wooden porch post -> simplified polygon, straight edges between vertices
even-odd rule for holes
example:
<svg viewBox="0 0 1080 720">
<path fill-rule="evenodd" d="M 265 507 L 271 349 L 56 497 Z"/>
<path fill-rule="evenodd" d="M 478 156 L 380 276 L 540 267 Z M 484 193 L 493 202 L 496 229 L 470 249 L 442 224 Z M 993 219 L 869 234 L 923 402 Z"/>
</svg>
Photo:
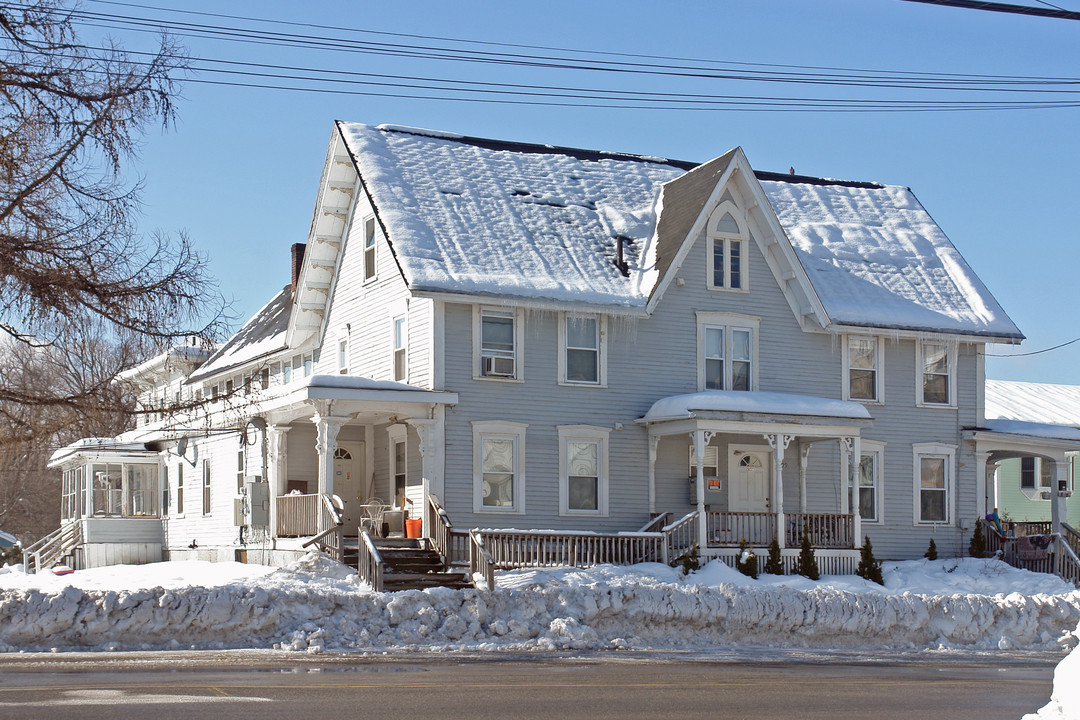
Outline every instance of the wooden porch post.
<svg viewBox="0 0 1080 720">
<path fill-rule="evenodd" d="M 333 477 L 334 455 L 337 448 L 337 436 L 341 428 L 350 418 L 325 415 L 317 412 L 312 419 L 317 428 L 317 438 L 316 449 L 318 456 L 318 493 L 329 495 L 334 493 Z"/>
<path fill-rule="evenodd" d="M 853 536 L 855 548 L 862 548 L 861 509 L 861 493 L 859 484 L 861 480 L 861 436 L 855 436 L 852 441 L 855 473 L 853 488 L 853 506 L 852 510 L 853 518 Z"/>
<path fill-rule="evenodd" d="M 270 524 L 273 537 L 277 537 L 277 507 L 276 498 L 287 493 L 287 434 L 291 427 L 279 425 L 268 425 L 267 430 L 268 456 L 267 479 L 270 492 Z"/>
<path fill-rule="evenodd" d="M 979 521 L 986 516 L 986 502 L 988 473 L 987 473 L 990 454 L 986 452 L 975 452 L 974 454 L 976 461 L 976 490 L 975 494 L 976 502 L 976 517 Z"/>
<path fill-rule="evenodd" d="M 1067 521 L 1067 513 L 1066 498 L 1058 488 L 1068 490 L 1068 465 L 1065 461 L 1063 453 L 1059 458 L 1055 456 L 1054 463 L 1053 485 L 1050 494 L 1052 517 L 1052 531 L 1057 534 L 1062 532 L 1061 524 Z"/>
<path fill-rule="evenodd" d="M 698 545 L 699 551 L 703 551 L 708 545 L 707 522 L 707 515 L 705 507 L 705 493 L 703 468 L 704 448 L 707 442 L 705 437 L 706 433 L 699 428 L 692 433 L 695 460 L 696 478 L 696 491 L 699 520 L 698 535 Z"/>
<path fill-rule="evenodd" d="M 422 495 L 420 507 L 413 509 L 420 512 L 423 523 L 423 534 L 426 538 L 431 530 L 428 526 L 427 497 L 429 493 L 433 492 L 433 487 L 441 484 L 436 481 L 435 472 L 438 449 L 443 427 L 441 421 L 434 419 L 408 419 L 407 423 L 416 429 L 419 439 L 419 450 L 421 457 Z"/>
<path fill-rule="evenodd" d="M 656 495 L 655 472 L 655 466 L 657 458 L 658 444 L 661 436 L 650 433 L 649 437 L 648 456 L 648 477 L 649 499 L 649 510 L 650 516 L 656 513 Z"/>
<path fill-rule="evenodd" d="M 812 443 L 799 442 L 799 463 L 800 505 L 800 512 L 804 514 L 807 513 L 807 498 L 806 483 L 808 468 L 808 459 L 809 453 L 812 447 Z"/>
<path fill-rule="evenodd" d="M 786 537 L 783 507 L 783 469 L 784 453 L 794 436 L 783 434 L 765 434 L 764 437 L 773 451 L 773 476 L 772 501 L 776 516 L 776 531 L 778 544 L 781 548 L 785 547 Z"/>
</svg>

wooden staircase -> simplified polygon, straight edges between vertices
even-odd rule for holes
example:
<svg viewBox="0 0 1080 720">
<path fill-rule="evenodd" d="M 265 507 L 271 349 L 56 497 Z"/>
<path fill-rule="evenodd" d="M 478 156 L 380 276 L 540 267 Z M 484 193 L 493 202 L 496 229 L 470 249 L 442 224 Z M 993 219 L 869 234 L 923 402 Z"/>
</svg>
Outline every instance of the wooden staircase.
<svg viewBox="0 0 1080 720">
<path fill-rule="evenodd" d="M 466 572 L 448 571 L 444 556 L 431 546 L 429 539 L 381 538 L 372 538 L 381 561 L 381 590 L 387 592 L 412 589 L 423 589 L 435 587 L 462 588 L 474 587 Z M 359 554 L 359 543 L 349 538 L 345 542 L 344 563 L 360 571 Z"/>
</svg>

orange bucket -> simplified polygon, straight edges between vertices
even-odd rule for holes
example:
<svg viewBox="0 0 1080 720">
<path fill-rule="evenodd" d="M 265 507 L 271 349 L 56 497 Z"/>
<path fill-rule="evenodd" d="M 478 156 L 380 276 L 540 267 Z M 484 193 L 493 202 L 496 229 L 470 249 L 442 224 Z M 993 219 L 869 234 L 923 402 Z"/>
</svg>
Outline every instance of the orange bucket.
<svg viewBox="0 0 1080 720">
<path fill-rule="evenodd" d="M 406 538 L 420 538 L 422 533 L 422 527 L 423 521 L 419 518 L 415 519 L 406 519 L 405 522 Z"/>
</svg>

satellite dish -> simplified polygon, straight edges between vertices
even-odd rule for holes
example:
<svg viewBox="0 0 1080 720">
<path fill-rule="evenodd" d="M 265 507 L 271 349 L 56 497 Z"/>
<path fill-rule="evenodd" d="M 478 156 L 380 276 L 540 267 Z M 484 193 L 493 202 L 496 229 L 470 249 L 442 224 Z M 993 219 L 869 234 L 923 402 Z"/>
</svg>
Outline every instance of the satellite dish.
<svg viewBox="0 0 1080 720">
<path fill-rule="evenodd" d="M 177 454 L 181 456 L 186 455 L 188 440 L 186 437 L 181 437 L 178 441 L 176 449 Z"/>
</svg>

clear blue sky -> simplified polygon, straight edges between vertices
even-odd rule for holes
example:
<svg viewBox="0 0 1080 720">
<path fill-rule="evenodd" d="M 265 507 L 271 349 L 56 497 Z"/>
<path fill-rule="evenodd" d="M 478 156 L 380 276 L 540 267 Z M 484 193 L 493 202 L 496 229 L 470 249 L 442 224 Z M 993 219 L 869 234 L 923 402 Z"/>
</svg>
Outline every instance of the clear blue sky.
<svg viewBox="0 0 1080 720">
<path fill-rule="evenodd" d="M 991 352 L 1013 353 L 1046 348 L 1080 336 L 1077 231 L 1080 108 L 954 112 L 847 113 L 637 110 L 500 105 L 336 94 L 315 94 L 186 83 L 175 129 L 147 134 L 139 168 L 145 182 L 145 230 L 187 230 L 243 319 L 288 281 L 288 247 L 305 240 L 333 119 L 418 126 L 491 137 L 705 161 L 739 144 L 757 169 L 909 185 L 1028 338 L 1020 348 L 990 347 Z M 345 28 L 603 51 L 726 61 L 930 73 L 1080 77 L 1080 23 L 948 8 L 891 0 L 733 0 L 661 4 L 643 1 L 514 3 L 440 2 L 192 2 L 175 7 Z M 679 80 L 637 75 L 504 67 L 290 48 L 182 37 L 192 56 L 332 70 L 615 89 L 748 95 L 898 99 L 1024 99 L 1022 94 L 982 96 L 974 92 L 826 88 L 726 80 Z M 1032 357 L 988 360 L 988 377 L 1080 385 L 1080 342 Z M 322 35 L 349 36 L 343 31 L 261 26 L 238 21 L 158 12 L 86 0 L 85 10 Z M 110 33 L 129 49 L 146 50 L 153 43 L 145 34 L 114 28 Z M 421 43 L 416 39 L 354 36 L 382 42 Z M 1080 0 L 1059 0 L 1056 5 L 1080 10 Z"/>
</svg>

